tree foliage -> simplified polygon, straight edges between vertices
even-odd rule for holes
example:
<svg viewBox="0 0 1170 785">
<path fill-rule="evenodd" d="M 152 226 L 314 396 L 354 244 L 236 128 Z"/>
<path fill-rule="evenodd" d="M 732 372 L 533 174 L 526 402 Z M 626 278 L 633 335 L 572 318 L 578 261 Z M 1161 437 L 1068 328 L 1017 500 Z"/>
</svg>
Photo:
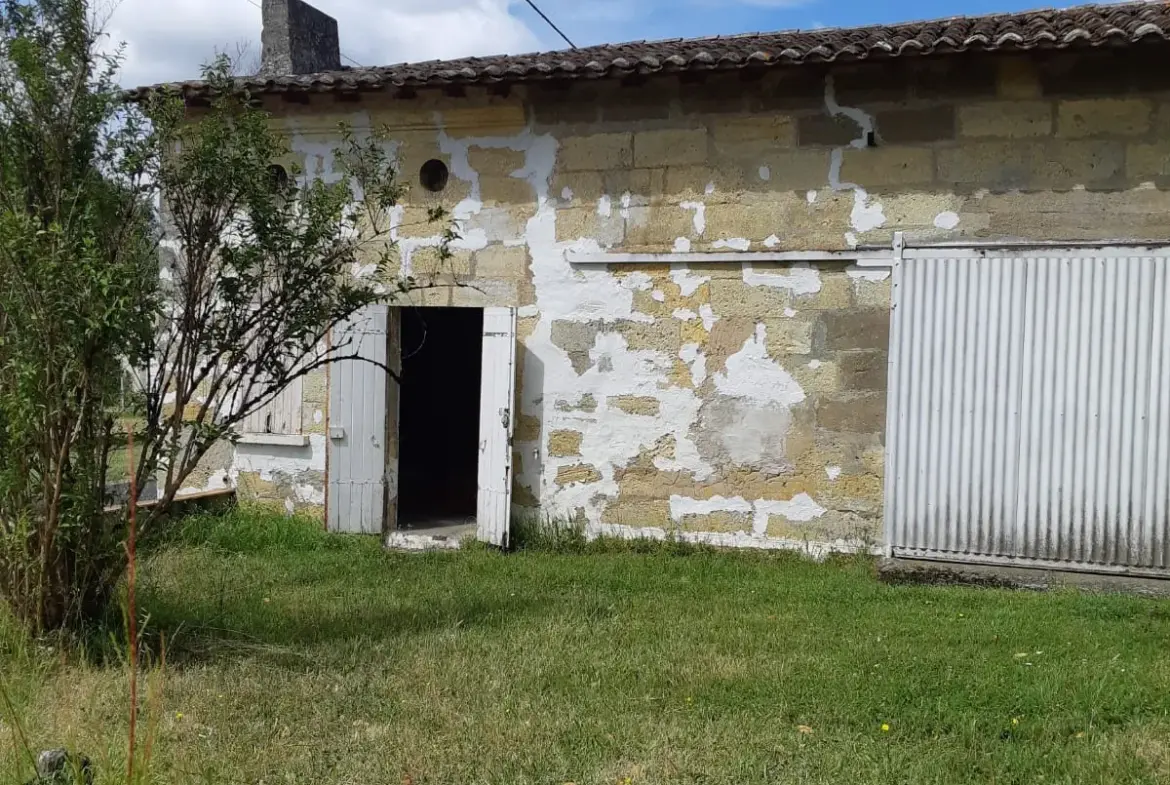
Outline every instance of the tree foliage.
<svg viewBox="0 0 1170 785">
<path fill-rule="evenodd" d="M 151 214 L 146 199 L 146 153 L 154 141 L 133 113 L 125 112 L 115 77 L 115 59 L 98 55 L 84 4 L 70 0 L 4 1 L 0 6 L 0 527 L 0 587 L 18 615 L 36 629 L 52 628 L 102 609 L 121 566 L 117 546 L 120 530 L 116 518 L 102 513 L 114 421 L 112 413 L 124 361 L 143 361 L 158 287 Z"/>
<path fill-rule="evenodd" d="M 356 353 L 331 330 L 372 303 L 390 301 L 416 284 L 391 275 L 393 218 L 403 193 L 389 145 L 381 134 L 341 128 L 332 174 L 301 171 L 288 144 L 253 97 L 236 88 L 227 59 L 219 58 L 204 72 L 214 98 L 195 111 L 176 95 L 162 90 L 140 104 L 127 103 L 116 82 L 118 55 L 102 54 L 86 0 L 0 0 L 0 593 L 34 632 L 83 623 L 105 610 L 123 570 L 126 517 L 109 496 L 110 457 L 120 448 L 121 384 L 129 368 L 136 382 L 139 487 L 157 479 L 158 502 L 139 516 L 140 532 L 150 533 L 166 515 L 176 495 L 212 444 L 235 437 L 235 427 L 300 375 Z M 438 231 L 441 257 L 455 235 L 449 227 Z"/>
</svg>

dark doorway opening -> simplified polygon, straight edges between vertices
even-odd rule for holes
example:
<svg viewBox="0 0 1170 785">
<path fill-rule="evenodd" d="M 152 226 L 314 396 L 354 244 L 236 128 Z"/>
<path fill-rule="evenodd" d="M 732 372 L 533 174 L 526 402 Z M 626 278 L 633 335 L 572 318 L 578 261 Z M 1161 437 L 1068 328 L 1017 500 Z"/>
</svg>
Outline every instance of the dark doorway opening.
<svg viewBox="0 0 1170 785">
<path fill-rule="evenodd" d="M 482 350 L 483 310 L 474 308 L 405 308 L 402 310 L 402 378 L 399 403 L 398 528 L 417 529 L 465 525 L 475 521 L 478 490 L 479 420 Z"/>
</svg>

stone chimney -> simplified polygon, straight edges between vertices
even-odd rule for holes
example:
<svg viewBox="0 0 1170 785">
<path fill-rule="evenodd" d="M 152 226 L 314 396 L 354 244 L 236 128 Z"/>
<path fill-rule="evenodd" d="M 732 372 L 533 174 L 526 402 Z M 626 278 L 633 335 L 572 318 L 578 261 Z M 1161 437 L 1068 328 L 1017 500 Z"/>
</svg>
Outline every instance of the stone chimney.
<svg viewBox="0 0 1170 785">
<path fill-rule="evenodd" d="M 336 20 L 301 0 L 262 0 L 263 33 L 260 74 L 268 76 L 307 74 L 341 69 L 338 27 Z"/>
</svg>

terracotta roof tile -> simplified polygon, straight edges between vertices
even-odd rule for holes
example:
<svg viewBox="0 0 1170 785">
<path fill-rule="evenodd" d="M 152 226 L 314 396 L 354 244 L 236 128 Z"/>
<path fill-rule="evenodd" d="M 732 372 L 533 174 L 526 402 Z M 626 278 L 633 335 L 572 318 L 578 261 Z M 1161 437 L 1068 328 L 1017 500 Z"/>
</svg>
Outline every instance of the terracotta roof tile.
<svg viewBox="0 0 1170 785">
<path fill-rule="evenodd" d="M 1106 4 L 872 26 L 623 43 L 541 53 L 441 60 L 304 75 L 241 78 L 240 85 L 256 93 L 361 91 L 400 87 L 424 87 L 481 83 L 524 82 L 552 79 L 592 79 L 667 72 L 714 70 L 868 60 L 962 52 L 989 52 L 1124 46 L 1147 40 L 1170 41 L 1170 2 Z M 137 96 L 159 89 L 177 90 L 187 97 L 197 97 L 207 90 L 201 81 L 137 88 Z"/>
</svg>

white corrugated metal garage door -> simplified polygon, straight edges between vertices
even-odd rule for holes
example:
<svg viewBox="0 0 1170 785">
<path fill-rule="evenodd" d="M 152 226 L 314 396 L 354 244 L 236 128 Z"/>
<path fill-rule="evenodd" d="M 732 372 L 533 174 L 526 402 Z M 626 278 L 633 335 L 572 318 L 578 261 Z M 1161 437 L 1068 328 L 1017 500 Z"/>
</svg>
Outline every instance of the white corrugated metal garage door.
<svg viewBox="0 0 1170 785">
<path fill-rule="evenodd" d="M 890 364 L 886 478 L 886 529 L 892 555 L 977 562 L 1012 563 L 1090 570 L 1165 573 L 1170 566 L 1170 317 L 1170 275 L 1167 249 L 1113 247 L 1088 249 L 988 250 L 922 249 L 910 251 L 895 266 Z"/>
</svg>

